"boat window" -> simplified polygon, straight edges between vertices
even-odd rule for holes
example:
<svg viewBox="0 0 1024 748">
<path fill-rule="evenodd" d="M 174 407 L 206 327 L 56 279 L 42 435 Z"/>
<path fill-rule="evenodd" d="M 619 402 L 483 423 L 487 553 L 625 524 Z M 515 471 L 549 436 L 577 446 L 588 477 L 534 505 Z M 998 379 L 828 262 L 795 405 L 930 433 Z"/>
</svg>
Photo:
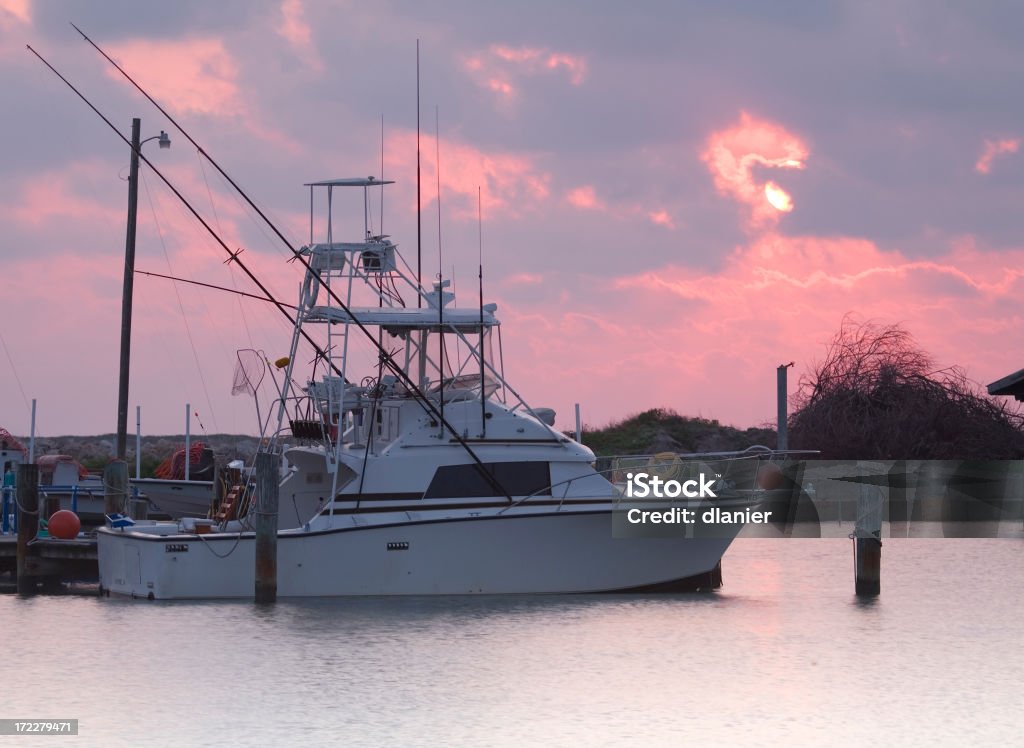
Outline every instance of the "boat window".
<svg viewBox="0 0 1024 748">
<path fill-rule="evenodd" d="M 446 465 L 438 468 L 423 498 L 462 498 L 499 496 L 503 495 L 481 474 L 477 464 Z M 548 462 L 492 462 L 483 465 L 502 487 L 512 496 L 541 495 L 550 496 L 550 471 Z"/>
</svg>

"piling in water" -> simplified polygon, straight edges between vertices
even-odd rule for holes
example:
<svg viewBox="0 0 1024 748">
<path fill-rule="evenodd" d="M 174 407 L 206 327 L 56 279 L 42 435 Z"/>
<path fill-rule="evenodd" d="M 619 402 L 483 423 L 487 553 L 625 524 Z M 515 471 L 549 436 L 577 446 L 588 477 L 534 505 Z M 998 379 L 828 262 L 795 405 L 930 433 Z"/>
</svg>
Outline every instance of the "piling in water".
<svg viewBox="0 0 1024 748">
<path fill-rule="evenodd" d="M 880 594 L 880 563 L 882 542 L 876 537 L 856 537 L 855 542 L 855 562 L 856 568 L 855 593 L 859 596 L 876 596 Z"/>
<path fill-rule="evenodd" d="M 855 593 L 861 596 L 878 596 L 880 591 L 881 531 L 883 510 L 886 497 L 880 486 L 869 482 L 860 483 L 856 524 L 854 534 L 855 572 Z M 884 475 L 886 471 L 883 464 L 875 462 L 857 462 L 858 473 L 866 477 Z"/>
<path fill-rule="evenodd" d="M 16 496 L 17 502 L 18 524 L 16 569 L 17 581 L 17 593 L 22 594 L 31 594 L 35 592 L 37 583 L 34 573 L 37 569 L 36 559 L 32 547 L 28 544 L 37 536 L 39 515 L 38 476 L 38 467 L 34 464 L 19 464 L 17 470 Z"/>
<path fill-rule="evenodd" d="M 255 467 L 256 479 L 255 535 L 255 603 L 272 603 L 276 601 L 277 587 L 277 542 L 279 480 L 278 461 L 274 454 L 260 452 L 256 457 Z"/>
</svg>

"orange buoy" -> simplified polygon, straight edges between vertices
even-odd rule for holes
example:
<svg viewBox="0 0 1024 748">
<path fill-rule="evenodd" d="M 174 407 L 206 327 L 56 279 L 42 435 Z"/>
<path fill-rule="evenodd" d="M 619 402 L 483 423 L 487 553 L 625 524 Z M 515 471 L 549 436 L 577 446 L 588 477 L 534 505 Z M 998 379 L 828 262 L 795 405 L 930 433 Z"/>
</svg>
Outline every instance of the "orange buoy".
<svg viewBox="0 0 1024 748">
<path fill-rule="evenodd" d="M 73 512 L 69 510 L 59 510 L 49 517 L 48 528 L 51 537 L 70 540 L 76 538 L 81 528 L 81 523 L 79 517 Z"/>
</svg>

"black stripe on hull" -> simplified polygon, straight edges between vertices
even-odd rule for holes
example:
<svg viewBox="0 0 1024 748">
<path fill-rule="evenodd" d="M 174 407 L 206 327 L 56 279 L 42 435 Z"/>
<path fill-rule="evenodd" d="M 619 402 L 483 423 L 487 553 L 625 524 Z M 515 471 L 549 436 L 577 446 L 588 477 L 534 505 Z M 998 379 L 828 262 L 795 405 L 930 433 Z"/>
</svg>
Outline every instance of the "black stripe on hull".
<svg viewBox="0 0 1024 748">
<path fill-rule="evenodd" d="M 611 503 L 614 499 L 595 497 L 583 499 L 560 499 L 530 500 L 511 505 L 506 502 L 489 501 L 485 502 L 455 503 L 432 503 L 426 506 L 422 503 L 418 504 L 371 506 L 361 505 L 357 507 L 333 507 L 326 510 L 322 514 L 334 516 L 369 513 L 398 512 L 416 512 L 482 509 L 502 509 L 514 506 L 524 508 L 603 504 Z M 348 503 L 352 501 L 347 497 L 340 497 L 335 501 Z"/>
<path fill-rule="evenodd" d="M 722 587 L 722 576 L 721 561 L 719 561 L 714 568 L 706 572 L 688 577 L 657 583 L 624 588 L 605 590 L 598 594 L 654 594 L 688 592 L 710 591 Z"/>
</svg>

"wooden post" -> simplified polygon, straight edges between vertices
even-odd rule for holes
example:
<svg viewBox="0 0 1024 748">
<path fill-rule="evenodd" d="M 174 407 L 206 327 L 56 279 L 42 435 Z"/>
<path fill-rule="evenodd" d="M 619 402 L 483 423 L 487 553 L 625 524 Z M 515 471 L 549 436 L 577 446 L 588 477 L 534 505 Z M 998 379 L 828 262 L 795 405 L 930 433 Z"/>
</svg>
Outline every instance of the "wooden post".
<svg viewBox="0 0 1024 748">
<path fill-rule="evenodd" d="M 148 519 L 149 500 L 139 497 L 138 487 L 132 487 L 131 497 L 128 502 L 128 513 L 131 518 L 135 520 L 144 520 Z"/>
<path fill-rule="evenodd" d="M 794 361 L 787 364 L 782 364 L 777 367 L 777 449 L 781 451 L 788 450 L 788 368 L 794 366 Z"/>
<path fill-rule="evenodd" d="M 128 469 L 126 462 L 122 459 L 116 459 L 107 464 L 103 474 L 105 505 L 105 514 L 124 513 L 127 503 Z"/>
<path fill-rule="evenodd" d="M 16 562 L 17 588 L 18 594 L 31 594 L 35 592 L 36 582 L 34 575 L 33 550 L 29 543 L 36 537 L 38 529 L 38 466 L 34 464 L 20 464 L 17 468 L 17 477 L 16 492 L 18 512 L 17 558 Z"/>
<path fill-rule="evenodd" d="M 260 451 L 255 458 L 256 487 L 255 528 L 255 603 L 272 603 L 276 601 L 277 589 L 277 543 L 279 476 L 278 461 L 276 455 Z"/>
<path fill-rule="evenodd" d="M 885 499 L 879 486 L 861 482 L 858 500 L 857 519 L 855 529 L 855 593 L 860 596 L 876 596 L 880 594 L 881 529 L 883 509 Z M 883 475 L 887 472 L 881 463 L 873 462 L 857 462 L 857 471 L 863 475 Z"/>
<path fill-rule="evenodd" d="M 856 574 L 855 585 L 855 593 L 859 596 L 876 596 L 880 594 L 880 566 L 882 542 L 876 537 L 855 537 Z"/>
<path fill-rule="evenodd" d="M 222 457 L 215 455 L 214 462 L 212 493 L 210 498 L 211 502 L 209 508 L 211 517 L 216 513 L 227 490 L 225 484 L 228 479 L 228 473 Z"/>
</svg>

